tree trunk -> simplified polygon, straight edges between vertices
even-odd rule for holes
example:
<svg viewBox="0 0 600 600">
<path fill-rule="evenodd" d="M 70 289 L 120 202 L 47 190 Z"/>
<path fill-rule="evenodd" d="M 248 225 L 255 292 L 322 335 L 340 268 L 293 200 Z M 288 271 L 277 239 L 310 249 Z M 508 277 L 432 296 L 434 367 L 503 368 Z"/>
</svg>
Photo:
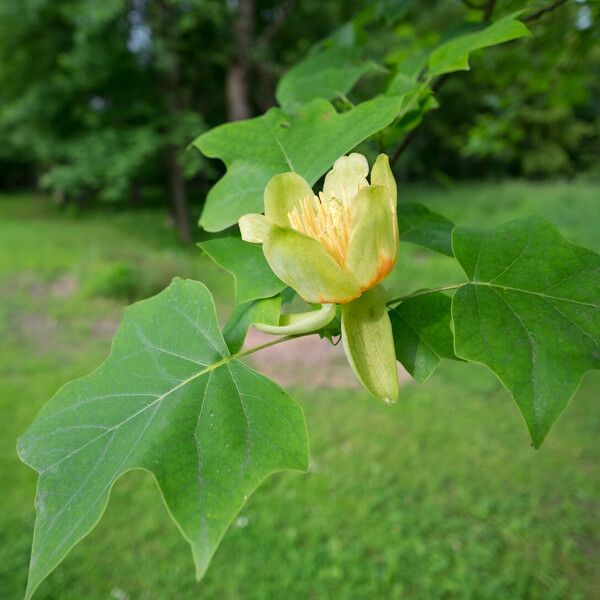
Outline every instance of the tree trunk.
<svg viewBox="0 0 600 600">
<path fill-rule="evenodd" d="M 174 221 L 180 236 L 183 241 L 187 242 L 191 241 L 190 221 L 187 200 L 186 187 L 182 169 L 178 157 L 178 149 L 176 145 L 170 144 L 166 147 L 166 160 L 169 176 L 169 193 Z"/>
<path fill-rule="evenodd" d="M 234 55 L 229 66 L 226 81 L 226 92 L 229 121 L 235 121 L 250 118 L 252 114 L 250 103 L 250 54 L 254 35 L 255 23 L 255 0 L 238 0 L 238 13 L 233 24 Z"/>
<path fill-rule="evenodd" d="M 135 179 L 131 182 L 130 195 L 130 201 L 132 206 L 137 208 L 141 206 L 141 189 L 140 180 Z"/>
<path fill-rule="evenodd" d="M 176 6 L 164 1 L 160 3 L 162 22 L 160 26 L 163 28 L 167 50 L 163 86 L 167 108 L 170 116 L 171 129 L 184 117 L 185 105 L 181 80 L 180 63 L 177 45 L 178 30 Z M 173 217 L 181 239 L 186 242 L 191 241 L 191 231 L 185 180 L 179 159 L 177 145 L 171 141 L 167 141 L 165 148 L 165 157 L 168 176 L 168 188 Z M 167 138 L 171 137 L 168 130 Z"/>
</svg>

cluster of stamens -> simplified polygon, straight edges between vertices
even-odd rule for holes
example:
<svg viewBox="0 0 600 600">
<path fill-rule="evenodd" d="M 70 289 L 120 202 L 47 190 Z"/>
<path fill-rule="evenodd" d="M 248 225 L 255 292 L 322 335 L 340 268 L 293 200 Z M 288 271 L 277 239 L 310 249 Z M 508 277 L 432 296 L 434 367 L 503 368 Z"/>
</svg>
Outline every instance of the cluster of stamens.
<svg viewBox="0 0 600 600">
<path fill-rule="evenodd" d="M 350 238 L 351 218 L 348 194 L 344 192 L 342 199 L 331 195 L 328 199 L 321 191 L 318 196 L 312 195 L 305 198 L 300 202 L 300 206 L 289 213 L 289 220 L 294 229 L 318 241 L 332 256 L 340 265 L 344 265 L 346 259 Z"/>
</svg>

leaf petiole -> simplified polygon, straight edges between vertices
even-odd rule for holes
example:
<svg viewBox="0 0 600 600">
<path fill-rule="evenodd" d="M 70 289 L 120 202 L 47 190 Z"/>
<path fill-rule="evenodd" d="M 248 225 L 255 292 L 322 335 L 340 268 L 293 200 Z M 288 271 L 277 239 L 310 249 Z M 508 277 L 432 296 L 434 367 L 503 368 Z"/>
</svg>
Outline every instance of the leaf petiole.
<svg viewBox="0 0 600 600">
<path fill-rule="evenodd" d="M 284 336 L 255 347 L 237 353 L 233 355 L 231 355 L 230 359 L 235 359 L 242 358 L 246 356 L 267 348 L 293 339 L 315 334 L 315 332 L 309 332 L 311 333 L 297 334 Z"/>
<path fill-rule="evenodd" d="M 422 290 L 390 300 L 386 304 L 387 306 L 391 306 L 416 297 L 422 296 L 439 292 L 454 290 L 460 288 L 467 283 L 459 283 L 440 287 Z"/>
</svg>

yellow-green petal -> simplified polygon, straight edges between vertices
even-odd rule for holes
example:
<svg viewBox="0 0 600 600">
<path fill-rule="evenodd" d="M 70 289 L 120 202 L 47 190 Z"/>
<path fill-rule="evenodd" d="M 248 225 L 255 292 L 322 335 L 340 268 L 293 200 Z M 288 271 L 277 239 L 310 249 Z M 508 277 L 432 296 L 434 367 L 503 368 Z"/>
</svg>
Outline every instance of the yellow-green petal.
<svg viewBox="0 0 600 600">
<path fill-rule="evenodd" d="M 382 185 L 388 190 L 388 199 L 394 220 L 394 237 L 398 243 L 397 205 L 397 185 L 395 180 L 389 162 L 389 157 L 385 154 L 380 154 L 373 166 L 371 172 L 371 185 Z"/>
<path fill-rule="evenodd" d="M 264 196 L 264 203 L 265 215 L 270 222 L 283 227 L 290 227 L 288 215 L 295 208 L 299 208 L 301 200 L 313 195 L 312 189 L 305 179 L 296 173 L 292 172 L 287 172 L 273 176 L 269 181 L 265 189 Z"/>
<path fill-rule="evenodd" d="M 371 185 L 381 185 L 386 187 L 388 191 L 388 197 L 391 209 L 396 212 L 397 196 L 397 185 L 390 167 L 388 155 L 384 154 L 380 154 L 373 166 L 371 172 Z"/>
<path fill-rule="evenodd" d="M 238 221 L 242 240 L 252 243 L 262 243 L 268 231 L 270 224 L 266 217 L 261 214 L 253 214 L 243 215 Z"/>
<path fill-rule="evenodd" d="M 339 199 L 347 198 L 350 199 L 356 195 L 359 190 L 368 185 L 367 177 L 369 172 L 367 159 L 362 155 L 358 153 L 353 153 L 348 156 L 341 156 L 334 164 L 332 170 L 327 173 L 324 183 L 323 192 L 326 200 L 333 196 Z"/>
<path fill-rule="evenodd" d="M 301 313 L 285 314 L 280 314 L 278 326 L 264 323 L 252 323 L 255 328 L 266 333 L 274 335 L 292 335 L 308 333 L 316 331 L 320 329 L 332 321 L 336 313 L 336 306 L 333 304 L 325 304 L 319 309 Z"/>
<path fill-rule="evenodd" d="M 368 289 L 374 286 L 386 276 L 395 264 L 397 249 L 394 226 L 395 217 L 390 208 L 387 188 L 379 185 L 366 187 L 360 191 L 352 201 L 350 205 L 351 215 L 351 231 L 345 267 L 357 280 L 362 290 Z"/>
<path fill-rule="evenodd" d="M 275 274 L 286 284 L 296 290 L 306 302 L 320 304 L 349 302 L 360 295 L 358 283 L 350 274 L 343 270 L 319 242 L 290 228 L 272 226 L 263 244 L 263 251 L 268 262 Z"/>
<path fill-rule="evenodd" d="M 391 325 L 387 310 L 385 294 L 379 286 L 364 293 L 357 299 L 342 307 L 342 341 L 349 362 L 354 372 L 365 388 L 374 396 L 390 403 L 396 401 L 398 396 L 398 384 L 394 344 Z"/>
</svg>

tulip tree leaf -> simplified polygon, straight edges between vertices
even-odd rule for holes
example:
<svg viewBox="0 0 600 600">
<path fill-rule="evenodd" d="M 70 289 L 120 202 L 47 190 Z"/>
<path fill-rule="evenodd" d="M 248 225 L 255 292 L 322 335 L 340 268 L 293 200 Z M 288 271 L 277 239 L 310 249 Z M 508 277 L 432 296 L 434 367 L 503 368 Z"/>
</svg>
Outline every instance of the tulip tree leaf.
<svg viewBox="0 0 600 600">
<path fill-rule="evenodd" d="M 438 46 L 431 54 L 428 63 L 430 76 L 437 76 L 447 73 L 460 70 L 469 70 L 469 54 L 476 50 L 510 41 L 522 37 L 529 36 L 530 32 L 523 23 L 515 19 L 513 14 L 494 22 L 481 30 L 464 34 L 454 38 Z"/>
<path fill-rule="evenodd" d="M 59 564 L 71 548 L 94 528 L 105 509 L 112 486 L 122 474 L 135 468 L 153 473 L 170 514 L 191 546 L 198 578 L 202 576 L 229 524 L 252 492 L 269 474 L 284 469 L 307 469 L 307 437 L 303 415 L 297 403 L 279 387 L 229 354 L 219 328 L 211 295 L 201 283 L 176 279 L 164 292 L 129 308 L 115 337 L 110 357 L 96 371 L 63 387 L 43 409 L 17 445 L 21 459 L 40 473 L 36 501 L 37 515 L 26 598 L 30 597 L 43 579 Z"/>
<path fill-rule="evenodd" d="M 398 207 L 398 223 L 400 240 L 420 245 L 449 256 L 453 256 L 452 245 L 452 233 L 454 225 L 450 220 L 420 204 L 400 203 Z"/>
<path fill-rule="evenodd" d="M 302 61 L 293 66 L 279 81 L 276 94 L 278 102 L 285 109 L 292 109 L 307 103 L 315 98 L 333 99 L 345 95 L 350 91 L 363 75 L 376 68 L 374 63 L 356 58 L 356 51 L 350 47 L 331 47 L 311 54 Z"/>
<path fill-rule="evenodd" d="M 454 340 L 451 328 L 451 298 L 444 293 L 438 292 L 412 298 L 404 301 L 389 312 L 393 330 L 396 358 L 415 379 L 421 383 L 425 382 L 443 358 L 458 360 L 453 350 Z"/>
<path fill-rule="evenodd" d="M 230 316 L 223 330 L 223 336 L 226 342 L 228 348 L 231 353 L 237 353 L 242 347 L 244 342 L 249 328 L 252 323 L 265 323 L 271 325 L 278 325 L 282 299 L 280 294 L 271 298 L 260 299 L 237 305 Z"/>
<path fill-rule="evenodd" d="M 587 370 L 600 368 L 600 255 L 566 241 L 553 226 L 541 218 L 532 218 L 512 222 L 493 230 L 455 229 L 453 235 L 454 252 L 470 281 L 455 292 L 452 309 L 455 332 L 455 349 L 458 356 L 487 365 L 511 393 L 523 416 L 535 447 L 540 445 L 552 424 L 564 409 L 576 390 L 583 375 Z"/>
<path fill-rule="evenodd" d="M 286 286 L 272 271 L 264 256 L 261 245 L 246 242 L 236 237 L 225 237 L 208 240 L 197 245 L 217 264 L 232 274 L 235 280 L 235 300 L 236 304 L 246 303 L 256 299 L 272 297 L 282 291 Z"/>
<path fill-rule="evenodd" d="M 399 112 L 401 99 L 397 97 L 378 96 L 341 114 L 325 99 L 315 99 L 294 113 L 287 113 L 277 107 L 257 118 L 221 125 L 199 136 L 194 143 L 205 156 L 223 159 L 228 171 L 209 192 L 200 222 L 201 227 L 209 231 L 218 231 L 234 224 L 243 214 L 263 211 L 263 193 L 268 180 L 277 173 L 295 171 L 306 179 L 311 186 L 331 167 L 335 160 L 390 123 Z"/>
</svg>

